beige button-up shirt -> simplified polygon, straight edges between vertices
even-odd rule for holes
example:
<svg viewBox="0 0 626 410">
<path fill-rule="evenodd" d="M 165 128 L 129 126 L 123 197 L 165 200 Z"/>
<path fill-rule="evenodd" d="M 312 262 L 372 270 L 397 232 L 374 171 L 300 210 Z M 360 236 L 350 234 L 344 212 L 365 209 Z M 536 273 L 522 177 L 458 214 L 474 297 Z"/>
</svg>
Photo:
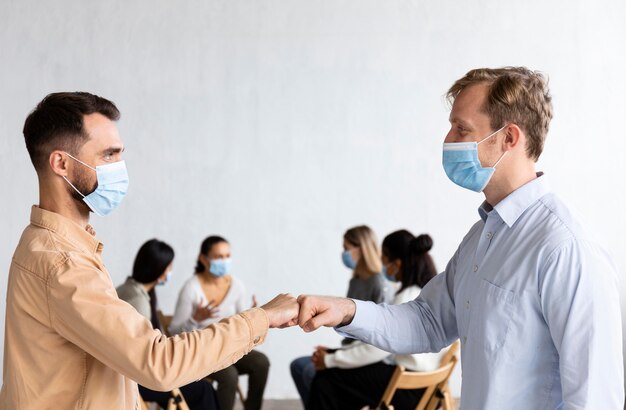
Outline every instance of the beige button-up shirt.
<svg viewBox="0 0 626 410">
<path fill-rule="evenodd" d="M 191 382 L 232 364 L 265 339 L 269 324 L 267 316 L 262 309 L 251 309 L 204 329 L 168 338 L 152 328 L 151 323 L 127 303 L 119 299 L 101 257 L 102 247 L 91 227 L 84 229 L 69 219 L 34 206 L 31 213 L 31 223 L 23 233 L 11 263 L 7 293 L 3 386 L 0 392 L 0 410 L 39 409 L 139 409 L 137 382 L 153 390 L 166 391 Z"/>
</svg>

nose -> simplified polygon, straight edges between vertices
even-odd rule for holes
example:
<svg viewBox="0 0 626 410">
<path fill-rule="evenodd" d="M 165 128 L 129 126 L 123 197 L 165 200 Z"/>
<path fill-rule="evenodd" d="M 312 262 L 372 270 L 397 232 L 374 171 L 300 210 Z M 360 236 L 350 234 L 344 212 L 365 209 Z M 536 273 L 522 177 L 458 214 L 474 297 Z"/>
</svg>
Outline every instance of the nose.
<svg viewBox="0 0 626 410">
<path fill-rule="evenodd" d="M 448 133 L 446 135 L 444 139 L 444 143 L 446 143 L 457 142 L 457 137 L 454 132 L 453 129 L 450 129 Z"/>
</svg>

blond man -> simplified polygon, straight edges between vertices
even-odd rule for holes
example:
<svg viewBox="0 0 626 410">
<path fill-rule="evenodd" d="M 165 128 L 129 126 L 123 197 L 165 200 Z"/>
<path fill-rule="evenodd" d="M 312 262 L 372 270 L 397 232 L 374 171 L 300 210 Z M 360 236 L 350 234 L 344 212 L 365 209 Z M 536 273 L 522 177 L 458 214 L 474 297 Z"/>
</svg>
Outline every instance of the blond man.
<svg viewBox="0 0 626 410">
<path fill-rule="evenodd" d="M 459 337 L 461 342 L 463 375 L 461 406 L 463 410 L 504 409 L 622 409 L 624 397 L 621 324 L 616 269 L 604 250 L 592 240 L 564 203 L 550 189 L 548 178 L 535 170 L 535 163 L 542 151 L 552 114 L 551 98 L 544 75 L 524 68 L 509 67 L 498 69 L 479 69 L 470 71 L 450 88 L 448 96 L 452 104 L 450 119 L 451 126 L 443 145 L 443 168 L 450 179 L 459 186 L 484 194 L 485 200 L 478 210 L 480 218 L 463 239 L 444 272 L 429 282 L 417 299 L 404 305 L 388 306 L 336 298 L 301 296 L 300 324 L 307 332 L 322 326 L 341 326 L 342 332 L 388 351 L 399 353 L 436 352 Z"/>
</svg>

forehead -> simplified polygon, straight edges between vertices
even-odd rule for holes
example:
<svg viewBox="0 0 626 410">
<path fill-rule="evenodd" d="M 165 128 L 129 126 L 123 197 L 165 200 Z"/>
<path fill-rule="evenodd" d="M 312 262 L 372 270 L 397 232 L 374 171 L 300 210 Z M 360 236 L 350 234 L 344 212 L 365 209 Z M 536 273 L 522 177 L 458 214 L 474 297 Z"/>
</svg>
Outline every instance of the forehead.
<svg viewBox="0 0 626 410">
<path fill-rule="evenodd" d="M 84 145 L 81 149 L 81 151 L 91 151 L 95 152 L 106 149 L 115 148 L 123 149 L 123 143 L 120 136 L 115 122 L 109 119 L 103 115 L 98 113 L 93 113 L 83 117 L 84 128 L 89 136 L 89 140 Z"/>
<path fill-rule="evenodd" d="M 454 123 L 460 122 L 465 123 L 474 124 L 482 121 L 489 120 L 487 116 L 482 110 L 488 91 L 488 85 L 484 83 L 481 84 L 473 85 L 466 88 L 455 98 L 450 115 L 450 121 Z"/>
<path fill-rule="evenodd" d="M 229 243 L 225 242 L 218 242 L 211 247 L 210 253 L 215 254 L 219 254 L 226 253 L 230 252 L 230 247 Z"/>
</svg>

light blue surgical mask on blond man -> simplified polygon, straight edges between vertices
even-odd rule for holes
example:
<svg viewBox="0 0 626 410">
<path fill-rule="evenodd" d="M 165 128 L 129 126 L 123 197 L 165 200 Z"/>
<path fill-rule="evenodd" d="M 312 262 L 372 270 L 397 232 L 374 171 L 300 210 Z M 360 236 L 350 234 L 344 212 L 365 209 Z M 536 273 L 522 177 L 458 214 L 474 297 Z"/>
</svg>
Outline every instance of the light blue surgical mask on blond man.
<svg viewBox="0 0 626 410">
<path fill-rule="evenodd" d="M 478 145 L 495 135 L 506 127 L 508 124 L 477 142 L 469 142 L 447 143 L 443 143 L 443 156 L 442 161 L 445 172 L 451 181 L 460 186 L 476 192 L 482 192 L 485 188 L 495 171 L 496 167 L 506 154 L 506 150 L 492 167 L 482 167 L 478 155 Z"/>
<path fill-rule="evenodd" d="M 83 194 L 64 176 L 65 181 L 78 193 L 93 212 L 100 216 L 106 216 L 120 204 L 127 192 L 129 181 L 125 161 L 119 161 L 114 163 L 93 167 L 74 157 L 68 153 L 65 153 L 71 158 L 86 167 L 96 172 L 97 180 L 97 189 L 88 195 Z"/>
</svg>

